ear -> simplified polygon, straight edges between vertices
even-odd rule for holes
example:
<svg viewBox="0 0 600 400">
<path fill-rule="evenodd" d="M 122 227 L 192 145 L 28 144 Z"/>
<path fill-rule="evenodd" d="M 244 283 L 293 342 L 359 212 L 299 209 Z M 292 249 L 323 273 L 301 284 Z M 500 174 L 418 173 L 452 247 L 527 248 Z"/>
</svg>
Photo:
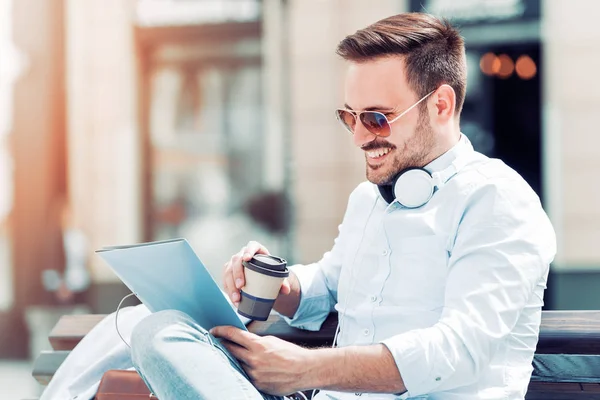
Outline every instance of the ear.
<svg viewBox="0 0 600 400">
<path fill-rule="evenodd" d="M 456 104 L 456 96 L 454 91 L 452 87 L 447 84 L 442 84 L 436 91 L 433 95 L 434 109 L 435 113 L 435 117 L 439 123 L 446 123 L 454 117 Z"/>
</svg>

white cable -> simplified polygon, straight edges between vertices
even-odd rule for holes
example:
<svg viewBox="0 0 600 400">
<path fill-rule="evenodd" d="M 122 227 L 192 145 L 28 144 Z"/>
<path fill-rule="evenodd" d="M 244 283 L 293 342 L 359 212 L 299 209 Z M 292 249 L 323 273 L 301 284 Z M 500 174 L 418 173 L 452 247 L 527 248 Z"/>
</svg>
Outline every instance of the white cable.
<svg viewBox="0 0 600 400">
<path fill-rule="evenodd" d="M 115 315 L 115 327 L 118 335 L 123 342 L 127 347 L 131 348 L 131 347 L 125 340 L 121 334 L 118 327 L 118 317 L 119 311 L 124 301 L 125 300 L 130 297 L 135 295 L 134 293 L 130 293 L 122 298 L 117 308 Z"/>
<path fill-rule="evenodd" d="M 338 313 L 339 317 L 337 326 L 333 341 L 332 348 L 336 347 L 339 334 L 342 330 L 344 323 L 344 317 L 346 313 L 349 298 L 356 286 L 356 279 L 354 279 L 354 275 L 353 270 L 356 263 L 356 259 L 361 248 L 365 235 L 364 229 L 361 238 L 359 242 L 358 249 L 353 259 L 352 266 L 349 272 L 350 276 L 349 277 L 351 283 L 350 288 L 351 288 L 346 297 L 344 302 L 344 306 L 342 310 L 342 314 Z M 377 204 L 377 199 L 373 204 L 368 216 L 367 221 L 369 221 L 375 208 Z M 311 395 L 312 399 L 315 395 L 315 394 L 318 389 L 314 389 Z M 364 252 L 363 257 L 364 259 Z"/>
<path fill-rule="evenodd" d="M 336 348 L 337 340 L 339 334 L 342 330 L 343 320 L 347 309 L 348 301 L 350 295 L 354 290 L 356 286 L 356 279 L 354 279 L 353 269 L 350 269 L 349 274 L 350 272 L 350 277 L 349 277 L 351 285 L 351 289 L 346 297 L 344 302 L 344 306 L 340 315 L 336 329 L 333 341 L 332 348 Z M 315 395 L 318 389 L 314 389 L 311 395 L 311 400 Z M 356 260 L 357 253 L 354 258 L 353 263 L 353 267 Z M 362 237 L 361 239 L 361 245 L 362 243 Z M 364 234 L 363 237 L 364 239 Z M 359 247 L 360 249 L 360 244 Z"/>
<path fill-rule="evenodd" d="M 352 266 L 349 272 L 350 276 L 350 290 L 347 295 L 344 302 L 344 306 L 341 314 L 339 314 L 341 318 L 339 318 L 338 323 L 334 337 L 332 348 L 336 347 L 337 343 L 337 339 L 339 334 L 343 329 L 345 324 L 344 318 L 347 310 L 348 303 L 350 296 L 354 291 L 356 287 L 356 279 L 354 279 L 354 270 L 356 263 L 356 259 L 365 238 L 365 230 L 363 230 L 360 241 L 359 242 L 357 251 L 353 259 Z M 369 220 L 370 220 L 374 210 L 376 207 L 378 200 L 377 198 L 370 211 L 367 220 L 367 224 Z M 364 259 L 364 251 L 363 253 L 360 265 L 362 263 L 362 259 Z M 372 240 L 369 244 L 369 247 L 372 243 Z"/>
<path fill-rule="evenodd" d="M 118 315 L 121 307 L 124 301 L 128 298 L 135 295 L 135 293 L 130 293 L 122 298 L 116 310 L 115 317 L 115 327 L 118 335 L 125 345 L 129 348 L 132 348 L 123 337 L 120 332 L 118 326 Z M 208 331 L 206 335 L 212 348 L 216 351 L 217 350 L 215 345 L 210 334 L 209 335 Z M 295 394 L 299 396 L 304 400 L 309 400 L 302 392 L 296 392 Z M 155 394 L 150 394 L 150 398 L 156 398 Z M 314 392 L 313 394 L 311 397 L 314 397 Z"/>
</svg>

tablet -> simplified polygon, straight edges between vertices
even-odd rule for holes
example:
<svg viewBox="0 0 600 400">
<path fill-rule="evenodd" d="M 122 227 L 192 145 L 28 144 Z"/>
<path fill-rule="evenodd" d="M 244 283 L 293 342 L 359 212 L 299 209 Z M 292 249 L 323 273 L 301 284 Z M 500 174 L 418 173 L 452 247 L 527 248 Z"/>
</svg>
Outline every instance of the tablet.
<svg viewBox="0 0 600 400">
<path fill-rule="evenodd" d="M 202 327 L 209 330 L 216 326 L 229 325 L 246 330 L 245 323 L 250 321 L 238 315 L 233 306 L 185 239 L 168 240 L 130 245 L 104 247 L 96 252 L 110 267 L 121 280 L 151 312 L 166 310 L 179 310 L 189 315 Z"/>
</svg>

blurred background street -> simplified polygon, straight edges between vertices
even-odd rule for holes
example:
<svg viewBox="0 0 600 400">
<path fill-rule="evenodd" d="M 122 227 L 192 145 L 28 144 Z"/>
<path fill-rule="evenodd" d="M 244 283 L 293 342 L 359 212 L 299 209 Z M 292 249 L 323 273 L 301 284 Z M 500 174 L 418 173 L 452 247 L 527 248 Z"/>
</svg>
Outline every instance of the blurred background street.
<svg viewBox="0 0 600 400">
<path fill-rule="evenodd" d="M 222 264 L 251 239 L 293 263 L 312 262 L 331 247 L 350 192 L 364 177 L 364 158 L 335 119 L 333 110 L 343 104 L 343 63 L 334 53 L 341 38 L 384 17 L 407 11 L 425 11 L 449 18 L 460 27 L 467 44 L 468 89 L 460 126 L 479 152 L 502 159 L 520 173 L 538 193 L 554 225 L 559 245 L 545 298 L 547 309 L 600 309 L 600 167 L 598 126 L 600 53 L 600 2 L 591 0 L 0 0 L 0 398 L 8 399 L 36 398 L 43 390 L 30 375 L 32 359 L 47 346 L 46 335 L 60 316 L 69 313 L 111 313 L 128 290 L 93 252 L 101 246 L 186 237 L 219 283 Z"/>
</svg>

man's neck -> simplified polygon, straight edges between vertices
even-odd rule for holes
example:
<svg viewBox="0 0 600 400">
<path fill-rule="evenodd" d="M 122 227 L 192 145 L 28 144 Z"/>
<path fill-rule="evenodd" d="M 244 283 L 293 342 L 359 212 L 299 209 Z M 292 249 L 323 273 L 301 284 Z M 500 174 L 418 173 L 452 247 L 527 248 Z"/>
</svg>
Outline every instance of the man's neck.
<svg viewBox="0 0 600 400">
<path fill-rule="evenodd" d="M 458 126 L 443 137 L 432 150 L 427 157 L 423 160 L 424 162 L 423 167 L 429 164 L 447 152 L 455 146 L 459 142 L 461 137 L 461 132 Z"/>
</svg>

